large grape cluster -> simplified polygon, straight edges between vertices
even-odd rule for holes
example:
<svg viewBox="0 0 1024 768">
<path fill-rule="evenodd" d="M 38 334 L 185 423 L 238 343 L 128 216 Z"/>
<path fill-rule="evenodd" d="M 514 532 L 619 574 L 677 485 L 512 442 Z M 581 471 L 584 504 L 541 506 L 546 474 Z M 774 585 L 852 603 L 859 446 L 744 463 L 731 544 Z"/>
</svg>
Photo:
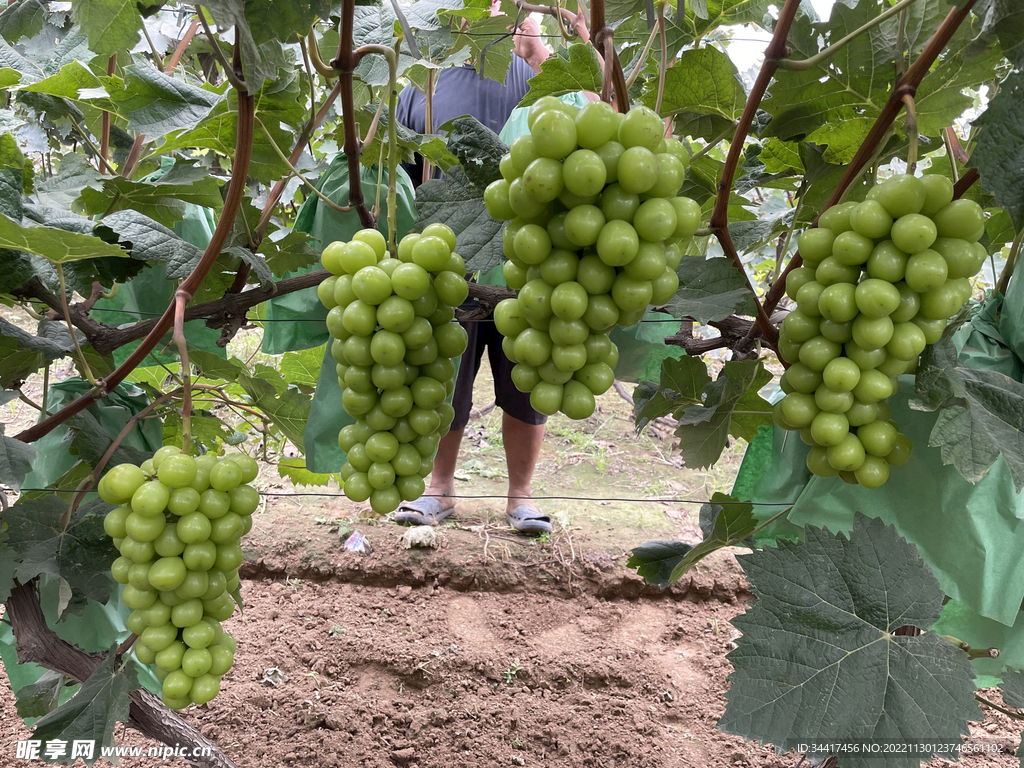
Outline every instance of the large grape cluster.
<svg viewBox="0 0 1024 768">
<path fill-rule="evenodd" d="M 639 321 L 650 305 L 664 305 L 678 290 L 677 268 L 681 258 L 679 243 L 693 236 L 700 224 L 700 205 L 678 195 L 690 157 L 679 140 L 664 137 L 665 125 L 654 111 L 640 105 L 621 115 L 606 103 L 595 102 L 578 109 L 552 97 L 543 97 L 529 110 L 529 134 L 517 138 L 500 164 L 501 178 L 486 187 L 484 199 L 491 217 L 511 221 L 503 231 L 504 275 L 509 287 L 519 292 L 517 298 L 503 300 L 495 309 L 495 324 L 504 337 L 503 348 L 515 365 L 512 375 L 516 387 L 530 394 L 532 407 L 548 416 L 560 410 L 574 420 L 589 417 L 595 409 L 594 397 L 611 387 L 618 351 L 607 335 L 615 325 L 629 326 Z"/>
<path fill-rule="evenodd" d="M 407 234 L 398 245 L 398 259 L 388 257 L 385 239 L 376 229 L 359 230 L 348 243 L 333 242 L 322 253 L 322 264 L 333 274 L 318 286 L 319 299 L 329 310 L 327 321 L 345 411 L 357 421 L 339 432 L 339 444 L 348 457 L 341 471 L 346 497 L 359 503 L 368 499 L 374 511 L 382 514 L 395 510 L 401 502 L 419 498 L 425 490 L 424 477 L 431 472 L 437 445 L 452 423 L 455 409 L 445 400 L 454 390 L 455 359 L 467 349 L 467 333 L 454 319 L 454 309 L 468 297 L 464 260 L 456 253 L 454 231 L 442 224 L 431 224 L 420 233 Z"/>
<path fill-rule="evenodd" d="M 258 468 L 254 459 L 238 452 L 221 459 L 208 455 L 193 459 L 174 446 L 164 446 L 142 465 L 120 464 L 105 474 L 97 488 L 102 499 L 117 506 L 104 519 L 104 530 L 112 537 L 121 555 L 110 565 L 113 578 L 124 587 L 121 599 L 132 611 L 127 620 L 128 629 L 139 636 L 133 647 L 138 662 L 153 666 L 156 676 L 163 681 L 162 700 L 173 709 L 209 702 L 219 693 L 221 677 L 232 667 L 236 645 L 234 639 L 220 624 L 232 615 L 236 604 L 232 595 L 239 587 L 238 568 L 242 562 L 241 537 L 252 528 L 252 515 L 259 503 L 259 494 L 249 483 L 257 477 Z"/>
<path fill-rule="evenodd" d="M 915 371 L 920 352 L 940 339 L 950 318 L 958 313 L 973 293 L 969 278 L 979 271 L 988 253 L 978 241 L 986 230 L 982 207 L 970 200 L 953 200 L 953 186 L 946 177 L 898 175 L 872 188 L 864 202 L 839 204 L 821 215 L 818 228 L 805 231 L 797 241 L 804 265 L 788 274 L 786 289 L 797 308 L 783 320 L 778 351 L 790 365 L 780 381 L 786 395 L 775 407 L 775 422 L 787 429 L 799 429 L 804 442 L 811 446 L 806 466 L 816 475 L 835 476 L 872 488 L 882 485 L 889 477 L 889 467 L 905 464 L 912 450 L 911 440 L 898 432 L 885 401 L 899 389 L 898 375 Z"/>
</svg>

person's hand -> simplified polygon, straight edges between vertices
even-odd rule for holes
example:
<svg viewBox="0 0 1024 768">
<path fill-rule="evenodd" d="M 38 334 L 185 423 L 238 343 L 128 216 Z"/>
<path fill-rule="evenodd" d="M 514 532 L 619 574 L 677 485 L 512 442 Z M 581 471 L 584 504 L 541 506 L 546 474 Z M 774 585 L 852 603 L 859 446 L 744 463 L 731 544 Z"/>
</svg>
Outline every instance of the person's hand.
<svg viewBox="0 0 1024 768">
<path fill-rule="evenodd" d="M 514 53 L 526 61 L 534 71 L 539 73 L 541 63 L 550 57 L 550 53 L 542 41 L 540 26 L 532 16 L 527 15 L 520 23 L 513 36 L 514 46 Z"/>
</svg>

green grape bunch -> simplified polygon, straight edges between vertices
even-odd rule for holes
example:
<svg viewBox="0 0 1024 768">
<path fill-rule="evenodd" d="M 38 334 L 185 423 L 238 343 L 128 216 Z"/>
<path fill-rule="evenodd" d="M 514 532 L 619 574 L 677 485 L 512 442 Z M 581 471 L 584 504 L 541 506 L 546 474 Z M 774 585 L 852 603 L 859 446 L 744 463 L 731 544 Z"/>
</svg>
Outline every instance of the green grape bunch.
<svg viewBox="0 0 1024 768">
<path fill-rule="evenodd" d="M 499 165 L 502 177 L 485 188 L 484 201 L 492 219 L 510 221 L 503 231 L 504 277 L 518 297 L 502 301 L 495 309 L 495 325 L 504 338 L 503 349 L 515 366 L 511 377 L 519 390 L 530 393 L 532 407 L 550 416 L 559 410 L 572 419 L 585 419 L 595 411 L 595 397 L 611 388 L 619 352 L 608 336 L 615 326 L 629 327 L 639 321 L 650 306 L 663 306 L 674 296 L 680 283 L 676 272 L 684 245 L 700 228 L 701 208 L 694 200 L 678 195 L 690 157 L 680 140 L 664 137 L 665 125 L 653 110 L 639 105 L 622 115 L 604 102 L 594 102 L 579 109 L 553 97 L 542 97 L 531 107 L 528 118 L 529 133 L 516 139 Z"/>
<path fill-rule="evenodd" d="M 978 242 L 986 230 L 983 209 L 972 200 L 954 200 L 953 184 L 940 175 L 897 175 L 873 187 L 864 202 L 839 204 L 821 214 L 817 227 L 803 232 L 797 241 L 804 265 L 788 274 L 785 290 L 797 306 L 781 324 L 778 353 L 790 365 L 780 381 L 785 395 L 774 408 L 775 423 L 786 429 L 797 430 L 811 448 L 806 463 L 812 473 L 874 488 L 886 483 L 891 468 L 904 465 L 914 446 L 891 419 L 887 399 L 899 390 L 899 375 L 914 372 L 925 346 L 938 342 L 950 320 L 972 296 L 971 280 L 986 260 L 986 248 Z"/>
<path fill-rule="evenodd" d="M 97 488 L 102 500 L 118 506 L 106 515 L 103 526 L 121 554 L 111 565 L 112 577 L 123 586 L 122 600 L 131 610 L 126 627 L 138 637 L 132 648 L 137 661 L 151 666 L 162 683 L 162 701 L 173 710 L 208 702 L 219 693 L 221 679 L 233 666 L 236 642 L 220 625 L 232 616 L 236 605 L 232 594 L 240 588 L 238 569 L 242 562 L 241 537 L 252 529 L 252 515 L 259 505 L 259 494 L 250 484 L 259 474 L 255 459 L 238 452 L 219 459 L 210 455 L 193 458 L 168 444 L 140 465 L 121 464 L 106 472 Z"/>
<path fill-rule="evenodd" d="M 345 412 L 357 420 L 339 431 L 339 445 L 348 455 L 341 471 L 346 497 L 357 502 L 370 501 L 372 509 L 381 515 L 395 510 L 402 502 L 418 499 L 425 490 L 424 478 L 431 472 L 438 443 L 449 429 L 456 412 L 447 400 L 455 388 L 455 360 L 467 349 L 468 333 L 454 319 L 454 311 L 469 295 L 463 259 L 455 252 L 456 234 L 444 224 L 431 224 L 420 233 L 410 233 L 400 240 L 396 259 L 387 254 L 385 238 L 375 229 L 362 229 L 348 242 L 333 242 L 323 250 L 322 263 L 332 274 L 318 288 L 319 299 L 328 309 L 327 326 L 333 340 L 331 345 Z"/>
</svg>

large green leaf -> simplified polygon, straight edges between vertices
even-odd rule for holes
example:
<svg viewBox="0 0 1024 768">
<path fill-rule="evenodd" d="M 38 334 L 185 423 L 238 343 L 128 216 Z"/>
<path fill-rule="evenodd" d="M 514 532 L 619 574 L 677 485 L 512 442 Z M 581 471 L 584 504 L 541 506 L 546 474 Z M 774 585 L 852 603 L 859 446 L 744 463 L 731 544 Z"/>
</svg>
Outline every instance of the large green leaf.
<svg viewBox="0 0 1024 768">
<path fill-rule="evenodd" d="M 664 308 L 673 317 L 689 317 L 701 323 L 723 320 L 734 314 L 754 314 L 754 298 L 743 276 L 730 259 L 720 258 L 705 259 L 699 256 L 683 257 L 677 270 L 680 280 L 680 288 Z"/>
<path fill-rule="evenodd" d="M 541 64 L 541 72 L 528 80 L 529 88 L 519 106 L 529 106 L 545 95 L 559 96 L 580 91 L 600 92 L 602 88 L 603 72 L 596 51 L 592 45 L 582 43 L 569 46 L 566 59 L 559 55 L 551 56 Z"/>
<path fill-rule="evenodd" d="M 317 19 L 328 19 L 332 5 L 331 0 L 246 0 L 244 13 L 253 37 L 257 44 L 275 40 L 279 40 L 294 43 L 308 32 Z"/>
<path fill-rule="evenodd" d="M 661 113 L 664 117 L 682 112 L 706 114 L 734 122 L 742 113 L 746 100 L 746 95 L 738 76 L 738 72 L 728 55 L 716 47 L 707 46 L 685 52 L 666 70 Z M 644 93 L 643 103 L 653 109 L 657 99 L 656 81 L 653 88 Z"/>
<path fill-rule="evenodd" d="M 656 585 L 663 589 L 670 587 L 676 580 L 672 576 L 677 565 L 693 550 L 693 546 L 682 541 L 666 540 L 654 540 L 631 549 L 631 555 L 626 564 L 627 568 L 634 568 L 647 583 Z"/>
<path fill-rule="evenodd" d="M 123 77 L 105 77 L 103 81 L 111 101 L 119 114 L 128 120 L 128 128 L 134 132 L 146 134 L 149 139 L 159 138 L 173 131 L 192 127 L 205 117 L 224 96 L 192 85 L 179 78 L 170 77 L 151 65 L 133 64 L 123 68 Z"/>
<path fill-rule="evenodd" d="M 24 37 L 33 37 L 42 31 L 47 16 L 49 3 L 44 0 L 13 0 L 0 15 L 0 36 L 10 43 L 15 43 Z"/>
<path fill-rule="evenodd" d="M 681 358 L 666 358 L 662 363 L 660 379 L 658 383 L 646 381 L 639 383 L 634 392 L 634 418 L 637 431 L 642 431 L 651 421 L 701 403 L 704 389 L 711 381 L 706 365 L 703 360 L 697 357 L 686 356 Z"/>
<path fill-rule="evenodd" d="M 315 250 L 308 244 L 310 239 L 307 234 L 296 231 L 281 231 L 263 239 L 257 251 L 265 260 L 267 265 L 275 277 L 281 278 L 288 272 L 296 271 L 315 264 L 320 260 L 319 252 Z"/>
<path fill-rule="evenodd" d="M 19 493 L 25 477 L 32 469 L 32 463 L 37 453 L 34 447 L 4 434 L 4 425 L 0 423 L 0 482 Z"/>
<path fill-rule="evenodd" d="M 251 399 L 254 406 L 264 413 L 272 424 L 301 451 L 303 450 L 305 428 L 311 405 L 311 397 L 293 388 L 289 388 L 279 372 L 265 366 L 256 366 L 255 375 L 243 371 L 237 376 L 237 380 Z"/>
<path fill-rule="evenodd" d="M 742 438 L 750 442 L 757 434 L 757 426 L 771 423 L 771 406 L 758 392 L 773 378 L 760 360 L 733 361 L 725 364 L 714 381 L 705 386 L 701 403 L 688 406 L 675 415 L 679 425 L 674 434 L 680 438 L 679 451 L 685 465 L 692 468 L 706 468 L 714 465 L 728 445 L 730 436 Z"/>
<path fill-rule="evenodd" d="M 208 169 L 184 163 L 175 165 L 167 175 L 156 181 L 132 181 L 121 176 L 104 177 L 101 184 L 84 188 L 81 193 L 80 202 L 83 212 L 90 215 L 107 214 L 126 209 L 132 209 L 167 227 L 184 219 L 187 204 L 216 209 L 223 205 L 220 193 L 221 180 L 209 174 Z"/>
<path fill-rule="evenodd" d="M 134 665 L 121 663 L 114 653 L 116 644 L 71 699 L 36 722 L 32 737 L 45 743 L 58 739 L 67 743 L 67 751 L 56 762 L 70 764 L 77 762 L 78 757 L 71 757 L 73 743 L 77 741 L 90 741 L 95 748 L 90 759 L 80 758 L 90 765 L 100 758 L 104 749 L 115 745 L 114 729 L 118 722 L 127 722 L 130 706 L 129 693 L 139 687 Z"/>
<path fill-rule="evenodd" d="M 148 217 L 133 210 L 125 210 L 110 214 L 103 219 L 99 226 L 113 232 L 128 251 L 133 258 L 145 261 L 166 263 L 167 278 L 176 279 L 187 277 L 202 258 L 203 250 L 184 240 L 171 230 Z"/>
<path fill-rule="evenodd" d="M 501 262 L 502 252 L 500 233 L 503 225 L 490 217 L 485 208 L 481 191 L 472 184 L 460 168 L 453 168 L 441 179 L 428 180 L 417 189 L 416 202 L 419 215 L 417 229 L 436 222 L 447 224 L 456 234 L 458 251 L 466 261 L 467 270 L 486 272 Z"/>
<path fill-rule="evenodd" d="M 84 504 L 73 515 L 66 529 L 61 529 L 60 520 L 67 511 L 70 500 L 69 493 L 36 497 L 20 501 L 4 513 L 4 520 L 7 525 L 10 546 L 17 554 L 20 561 L 16 570 L 16 578 L 23 583 L 42 574 L 53 579 L 62 578 L 71 585 L 72 593 L 68 610 L 79 614 L 88 599 L 103 602 L 108 598 L 114 585 L 105 566 L 117 558 L 117 550 L 103 529 L 103 517 L 113 506 L 98 500 Z"/>
<path fill-rule="evenodd" d="M 63 66 L 57 73 L 29 85 L 22 90 L 26 93 L 37 93 L 68 100 L 100 109 L 113 110 L 114 106 L 103 87 L 103 82 L 84 65 L 78 61 L 71 61 Z"/>
<path fill-rule="evenodd" d="M 1018 229 L 1024 226 L 1024 193 L 1019 170 L 1024 161 L 1024 72 L 1019 71 L 1009 75 L 1002 84 L 999 93 L 989 104 L 985 112 L 973 124 L 981 130 L 976 144 L 971 154 L 970 164 L 980 172 L 982 188 L 993 194 L 1000 205 L 1008 211 Z"/>
<path fill-rule="evenodd" d="M 473 117 L 458 117 L 441 129 L 448 129 L 448 149 L 457 157 L 466 176 L 477 188 L 484 189 L 487 185 L 501 177 L 499 166 L 500 160 L 510 150 L 496 134 Z"/>
<path fill-rule="evenodd" d="M 36 196 L 40 203 L 58 209 L 69 209 L 84 189 L 92 189 L 100 186 L 103 177 L 85 154 L 68 154 L 62 158 L 58 172 L 51 177 L 39 180 L 36 184 Z"/>
<path fill-rule="evenodd" d="M 272 61 L 275 52 L 273 48 L 261 48 L 260 43 L 265 41 L 255 39 L 246 12 L 248 5 L 268 5 L 264 0 L 207 0 L 202 4 L 213 18 L 220 30 L 234 27 L 234 44 L 239 46 L 243 75 L 247 86 L 251 93 L 259 90 L 267 79 L 273 79 L 276 74 L 276 67 Z M 282 30 L 282 35 L 287 34 L 287 30 Z M 263 20 L 257 17 L 258 24 Z M 272 45 L 274 41 L 266 41 Z"/>
<path fill-rule="evenodd" d="M 1024 66 L 1024 7 L 1016 0 L 990 0 L 975 7 L 975 12 L 982 12 L 982 22 L 981 39 L 987 41 L 997 37 L 1003 53 L 1018 69 Z"/>
<path fill-rule="evenodd" d="M 902 626 L 930 628 L 938 619 L 944 596 L 936 579 L 914 547 L 897 534 L 895 528 L 857 513 L 850 539 L 808 526 L 804 543 L 778 540 L 777 546 L 738 557 L 757 598 L 747 612 L 732 622 L 743 634 L 728 657 L 733 666 L 726 710 L 717 727 L 726 732 L 791 750 L 801 741 L 840 742 L 859 739 L 898 742 L 913 741 L 920 750 L 909 754 L 887 754 L 882 762 L 889 768 L 916 768 L 936 750 L 959 746 L 970 721 L 981 719 L 974 697 L 974 672 L 965 654 L 931 632 L 916 636 L 893 634 Z M 876 756 L 842 755 L 841 762 L 846 768 L 868 768 L 880 764 Z"/>
<path fill-rule="evenodd" d="M 0 247 L 24 252 L 45 258 L 55 263 L 62 263 L 76 260 L 106 257 L 125 257 L 129 255 L 118 246 L 111 245 L 94 236 L 75 233 L 43 226 L 25 227 L 0 213 Z"/>
<path fill-rule="evenodd" d="M 1024 488 L 1024 384 L 995 371 L 967 368 L 960 363 L 948 330 L 946 336 L 939 342 L 926 348 L 919 365 L 916 378 L 916 398 L 910 405 L 917 410 L 940 411 L 929 437 L 929 446 L 940 448 L 943 464 L 953 464 L 959 473 L 970 482 L 976 483 L 985 475 L 999 456 L 1003 456 L 1018 492 Z"/>
<path fill-rule="evenodd" d="M 72 4 L 73 13 L 82 30 L 88 37 L 90 50 L 96 54 L 107 56 L 123 50 L 131 50 L 138 43 L 142 20 L 135 0 L 76 0 Z"/>
<path fill-rule="evenodd" d="M 60 693 L 66 682 L 66 678 L 62 675 L 47 669 L 42 676 L 34 683 L 21 687 L 15 692 L 16 698 L 16 711 L 21 718 L 36 718 L 41 717 L 51 712 L 58 706 Z"/>
<path fill-rule="evenodd" d="M 0 387 L 11 388 L 21 383 L 24 379 L 44 366 L 49 362 L 73 353 L 74 348 L 69 334 L 65 326 L 62 333 L 56 333 L 63 325 L 50 321 L 42 321 L 39 326 L 39 335 L 32 335 L 0 317 Z"/>
</svg>

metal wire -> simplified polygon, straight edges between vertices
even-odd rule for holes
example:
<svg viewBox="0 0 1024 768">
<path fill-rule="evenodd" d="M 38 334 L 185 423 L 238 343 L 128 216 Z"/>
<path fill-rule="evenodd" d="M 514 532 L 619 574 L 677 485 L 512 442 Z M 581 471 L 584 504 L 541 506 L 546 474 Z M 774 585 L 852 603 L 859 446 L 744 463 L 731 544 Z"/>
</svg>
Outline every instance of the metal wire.
<svg viewBox="0 0 1024 768">
<path fill-rule="evenodd" d="M 255 319 L 247 321 L 253 324 L 280 323 L 295 323 L 299 322 L 318 323 L 324 324 L 325 320 L 314 318 L 297 318 L 295 319 Z M 107 312 L 131 315 L 141 317 L 157 317 L 162 316 L 162 313 L 151 313 L 136 311 L 117 309 L 105 309 L 99 308 L 94 311 L 101 312 Z M 493 317 L 477 319 L 461 321 L 467 324 L 476 323 L 494 323 Z M 672 322 L 679 319 L 666 316 L 666 320 L 642 320 L 637 322 L 650 323 L 661 323 Z"/>
<path fill-rule="evenodd" d="M 558 500 L 571 501 L 676 504 L 694 504 L 699 505 L 710 504 L 722 506 L 737 505 L 768 506 L 792 506 L 796 503 L 703 500 L 672 498 L 613 498 L 548 495 L 532 495 L 531 500 L 552 501 Z M 343 493 L 323 492 L 260 492 L 260 496 L 277 498 L 304 497 L 331 498 L 347 498 Z M 464 500 L 507 500 L 521 498 L 520 496 L 498 495 L 447 495 L 423 494 L 424 497 Z M 59 494 L 74 494 L 78 491 L 74 489 L 22 488 L 21 492 L 39 492 Z"/>
</svg>

